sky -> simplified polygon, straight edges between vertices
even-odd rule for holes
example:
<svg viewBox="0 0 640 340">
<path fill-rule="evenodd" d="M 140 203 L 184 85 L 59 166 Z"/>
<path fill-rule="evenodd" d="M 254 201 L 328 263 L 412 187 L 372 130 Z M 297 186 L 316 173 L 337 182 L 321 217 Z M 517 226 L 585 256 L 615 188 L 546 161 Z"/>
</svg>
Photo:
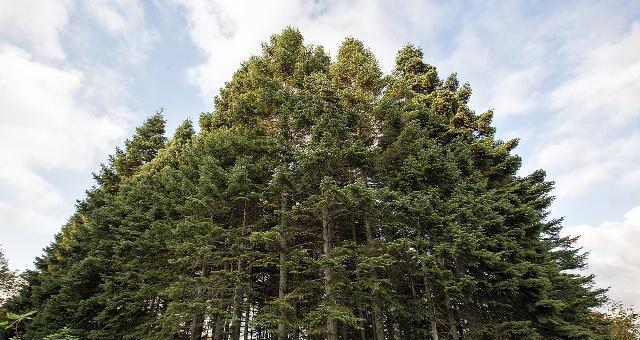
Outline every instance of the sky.
<svg viewBox="0 0 640 340">
<path fill-rule="evenodd" d="M 313 1 L 97 0 L 0 0 L 0 244 L 14 269 L 27 270 L 74 210 L 74 205 L 94 183 L 91 175 L 146 117 L 163 107 L 170 132 L 186 117 L 196 121 L 199 113 L 213 111 L 213 97 L 243 61 L 260 51 L 260 43 L 289 25 L 299 28 L 308 43 L 323 45 L 333 56 L 342 40 L 349 35 L 362 40 L 376 55 L 384 71 L 392 69 L 396 51 L 408 42 L 422 48 L 427 62 L 437 67 L 442 78 L 453 72 L 473 87 L 471 106 L 478 114 L 493 108 L 498 138 L 521 138 L 516 152 L 523 158 L 522 176 L 542 167 L 556 184 L 551 217 L 564 217 L 565 235 L 581 236 L 577 245 L 590 252 L 588 273 L 595 273 L 598 287 L 611 287 L 610 297 L 640 308 L 640 254 L 636 242 L 640 242 L 640 1 L 415 1 L 317 0 Z"/>
</svg>

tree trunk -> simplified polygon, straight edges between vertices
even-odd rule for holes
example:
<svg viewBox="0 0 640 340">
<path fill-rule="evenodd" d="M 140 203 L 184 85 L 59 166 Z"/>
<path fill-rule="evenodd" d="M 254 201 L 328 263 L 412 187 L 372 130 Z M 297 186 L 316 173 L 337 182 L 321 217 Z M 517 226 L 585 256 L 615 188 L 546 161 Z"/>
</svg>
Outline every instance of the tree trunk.
<svg viewBox="0 0 640 340">
<path fill-rule="evenodd" d="M 358 317 L 363 320 L 361 325 L 361 329 L 359 331 L 361 340 L 366 340 L 366 320 L 364 317 L 364 315 L 361 308 L 358 308 Z"/>
<path fill-rule="evenodd" d="M 245 312 L 244 334 L 243 338 L 244 340 L 248 340 L 249 338 L 249 325 L 250 319 L 251 305 L 252 304 L 248 303 L 247 308 Z"/>
<path fill-rule="evenodd" d="M 445 291 L 445 308 L 447 309 L 447 313 L 450 329 L 451 336 L 453 340 L 460 340 L 460 337 L 458 331 L 456 319 L 452 305 L 449 297 L 447 293 Z"/>
<path fill-rule="evenodd" d="M 431 322 L 431 334 L 432 340 L 438 340 L 439 338 L 437 328 L 437 323 L 435 319 L 432 319 Z"/>
<path fill-rule="evenodd" d="M 379 304 L 378 303 L 374 301 L 373 306 L 373 315 L 374 321 L 373 319 L 374 327 L 374 339 L 377 340 L 384 340 L 385 338 L 384 325 L 382 315 L 382 311 Z"/>
<path fill-rule="evenodd" d="M 431 330 L 431 336 L 432 340 L 439 340 L 437 328 L 437 318 L 435 304 L 434 306 L 432 292 L 428 281 L 425 275 L 423 277 L 425 289 L 425 296 L 427 300 L 427 304 L 428 304 L 431 310 L 431 318 L 430 322 Z"/>
<path fill-rule="evenodd" d="M 240 304 L 240 299 L 236 296 L 234 303 L 233 314 L 230 328 L 231 332 L 231 340 L 240 340 L 241 327 L 242 311 Z"/>
<path fill-rule="evenodd" d="M 378 300 L 374 295 L 372 298 L 374 333 L 374 340 L 383 340 L 385 339 L 383 319 L 382 316 L 382 311 Z M 369 244 L 373 242 L 373 234 L 370 221 L 367 217 L 365 220 L 365 232 L 367 243 Z M 374 278 L 376 277 L 375 273 L 371 273 L 372 277 Z"/>
<path fill-rule="evenodd" d="M 395 318 L 392 313 L 388 313 L 390 314 L 387 314 L 387 322 L 389 337 L 390 340 L 396 340 L 397 338 L 396 329 L 397 331 Z"/>
<path fill-rule="evenodd" d="M 293 340 L 300 340 L 300 328 L 301 327 L 297 326 L 291 331 L 293 332 L 292 337 Z M 298 315 L 299 307 L 298 305 L 299 301 L 296 301 L 294 304 L 294 314 L 297 318 Z"/>
<path fill-rule="evenodd" d="M 214 327 L 214 340 L 222 340 L 223 333 L 224 329 L 224 325 L 223 321 L 221 317 L 217 317 L 216 320 Z"/>
<path fill-rule="evenodd" d="M 190 339 L 193 340 L 200 340 L 201 338 L 202 333 L 203 329 L 204 317 L 202 313 L 199 314 L 193 317 L 193 324 L 191 330 L 191 335 Z"/>
<path fill-rule="evenodd" d="M 240 287 L 239 283 L 234 291 L 233 300 L 232 313 L 232 317 L 230 326 L 231 340 L 240 340 L 241 325 L 242 313 L 241 299 L 242 293 Z M 242 269 L 242 264 L 239 259 L 236 270 L 239 276 L 241 275 Z"/>
<path fill-rule="evenodd" d="M 241 284 L 239 282 L 234 291 L 232 311 L 232 316 L 230 328 L 231 340 L 240 340 L 241 327 L 242 313 L 241 300 L 242 293 L 240 288 Z M 243 206 L 242 232 L 243 236 L 246 230 L 247 220 L 247 204 L 246 199 Z M 242 271 L 242 263 L 240 259 L 238 259 L 237 267 L 236 270 L 239 278 L 241 277 Z"/>
<path fill-rule="evenodd" d="M 361 306 L 358 306 L 357 309 L 358 317 L 363 320 L 361 324 L 361 328 L 359 332 L 360 334 L 360 339 L 362 340 L 366 340 L 366 320 L 364 319 L 362 310 Z M 352 240 L 354 244 L 358 244 L 357 231 L 356 226 L 354 223 L 352 226 Z M 356 278 L 357 282 L 361 282 L 361 278 L 359 273 L 356 269 Z"/>
<path fill-rule="evenodd" d="M 280 300 L 284 299 L 286 292 L 288 275 L 286 263 L 287 260 L 286 255 L 287 246 L 285 237 L 288 226 L 288 218 L 287 214 L 288 210 L 288 199 L 287 194 L 283 191 L 281 206 L 281 224 L 282 232 L 280 244 L 279 264 L 280 268 L 279 277 L 279 283 L 278 296 Z M 286 320 L 286 312 L 284 308 L 281 308 L 280 315 L 281 320 L 278 326 L 278 340 L 287 340 L 287 332 L 284 320 Z"/>
<path fill-rule="evenodd" d="M 331 231 L 327 209 L 323 207 L 322 216 L 323 240 L 324 257 L 329 257 L 332 247 L 331 240 Z M 334 299 L 332 290 L 333 272 L 331 268 L 328 267 L 324 269 L 325 293 L 327 299 L 332 306 L 334 301 Z M 329 316 L 328 315 L 326 326 L 326 340 L 337 340 L 338 338 L 336 320 Z"/>
<path fill-rule="evenodd" d="M 200 340 L 204 326 L 204 313 L 197 313 L 193 318 L 193 323 L 191 331 L 191 340 Z M 205 262 L 201 269 L 202 273 L 201 274 L 202 277 L 206 277 L 209 273 L 208 266 Z M 201 290 L 199 287 L 199 294 L 201 294 Z"/>
</svg>

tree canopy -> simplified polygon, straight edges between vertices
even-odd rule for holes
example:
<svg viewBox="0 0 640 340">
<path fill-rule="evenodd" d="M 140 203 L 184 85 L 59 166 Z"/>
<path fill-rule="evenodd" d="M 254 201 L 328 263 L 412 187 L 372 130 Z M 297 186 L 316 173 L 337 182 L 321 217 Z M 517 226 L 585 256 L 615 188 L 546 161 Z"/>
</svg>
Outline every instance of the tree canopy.
<svg viewBox="0 0 640 340">
<path fill-rule="evenodd" d="M 76 339 L 426 339 L 607 339 L 591 311 L 605 301 L 604 291 L 593 288 L 593 277 L 576 273 L 586 265 L 572 238 L 560 237 L 561 220 L 549 218 L 552 186 L 541 169 L 519 177 L 521 159 L 512 152 L 519 141 L 497 139 L 491 122 L 494 112 L 475 113 L 468 105 L 472 87 L 459 82 L 455 73 L 443 79 L 416 46 L 408 45 L 398 51 L 394 69 L 385 76 L 373 54 L 360 40 L 346 38 L 333 61 L 321 46 L 307 45 L 299 31 L 289 27 L 263 44 L 262 53 L 245 61 L 216 97 L 213 112 L 200 114 L 198 133 L 188 119 L 167 140 L 162 113 L 151 116 L 95 175 L 96 183 L 30 272 L 23 274 L 27 284 L 7 306 L 14 312 L 38 311 L 22 330 L 24 339 L 40 339 L 57 335 Z"/>
</svg>

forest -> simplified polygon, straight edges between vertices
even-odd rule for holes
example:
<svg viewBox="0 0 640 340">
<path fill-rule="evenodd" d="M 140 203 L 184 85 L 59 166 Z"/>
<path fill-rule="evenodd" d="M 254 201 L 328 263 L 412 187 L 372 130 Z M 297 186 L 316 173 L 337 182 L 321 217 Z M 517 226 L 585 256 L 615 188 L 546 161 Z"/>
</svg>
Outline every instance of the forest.
<svg viewBox="0 0 640 340">
<path fill-rule="evenodd" d="M 416 46 L 407 45 L 397 52 L 394 69 L 385 75 L 372 52 L 361 41 L 346 37 L 333 60 L 321 46 L 308 45 L 296 28 L 287 28 L 263 44 L 261 53 L 246 60 L 215 97 L 213 111 L 200 114 L 197 126 L 187 119 L 167 138 L 162 111 L 150 116 L 101 166 L 90 189 L 32 269 L 13 279 L 15 290 L 0 306 L 5 319 L 0 339 L 212 339 L 216 340 L 355 339 L 361 340 L 408 339 L 452 340 L 475 339 L 636 339 L 636 315 L 621 308 L 618 317 L 597 311 L 609 302 L 605 290 L 594 288 L 593 276 L 583 274 L 586 252 L 575 247 L 575 238 L 561 236 L 562 220 L 550 218 L 553 185 L 542 170 L 520 175 L 521 158 L 513 152 L 519 140 L 499 140 L 492 122 L 493 112 L 476 113 L 468 105 L 472 89 L 453 74 L 442 78 Z"/>
</svg>

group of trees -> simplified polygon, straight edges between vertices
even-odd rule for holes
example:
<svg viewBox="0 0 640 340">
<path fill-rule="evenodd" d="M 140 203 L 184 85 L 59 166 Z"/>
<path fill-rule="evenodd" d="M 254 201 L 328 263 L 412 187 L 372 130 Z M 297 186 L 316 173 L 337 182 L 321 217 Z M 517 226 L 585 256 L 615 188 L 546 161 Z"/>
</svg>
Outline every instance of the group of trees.
<svg viewBox="0 0 640 340">
<path fill-rule="evenodd" d="M 161 114 L 151 116 L 95 175 L 96 183 L 32 270 L 22 275 L 27 285 L 5 306 L 14 313 L 38 311 L 19 331 L 25 339 L 41 339 L 56 333 L 87 339 L 434 339 L 607 339 L 600 317 L 591 310 L 605 302 L 604 291 L 592 288 L 592 277 L 574 273 L 584 266 L 584 257 L 573 246 L 573 239 L 559 236 L 560 220 L 548 219 L 552 185 L 541 170 L 519 177 L 520 158 L 512 153 L 518 140 L 501 141 L 495 138 L 491 111 L 478 115 L 468 107 L 470 85 L 460 85 L 455 74 L 441 80 L 435 68 L 424 62 L 421 50 L 409 44 L 398 52 L 394 71 L 384 76 L 373 54 L 358 39 L 346 38 L 333 62 L 321 47 L 306 45 L 298 31 L 289 27 L 263 45 L 263 53 L 245 61 L 215 99 L 215 112 L 200 115 L 198 134 L 189 120 L 180 125 L 170 139 L 165 138 L 165 123 Z"/>
</svg>

